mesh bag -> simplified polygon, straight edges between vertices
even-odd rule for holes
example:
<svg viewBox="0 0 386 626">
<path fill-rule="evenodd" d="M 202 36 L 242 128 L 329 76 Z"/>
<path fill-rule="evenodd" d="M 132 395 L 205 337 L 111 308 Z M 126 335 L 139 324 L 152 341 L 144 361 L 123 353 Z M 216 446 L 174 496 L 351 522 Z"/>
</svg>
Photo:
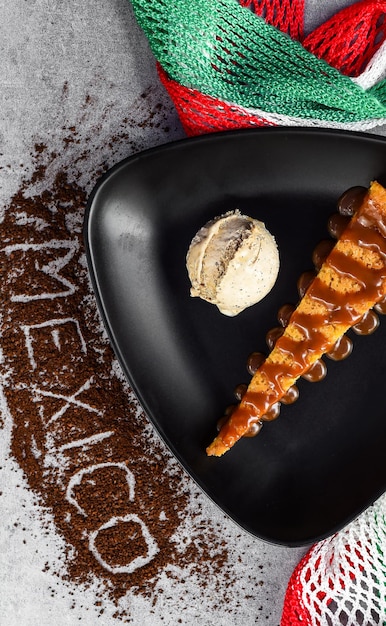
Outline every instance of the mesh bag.
<svg viewBox="0 0 386 626">
<path fill-rule="evenodd" d="M 282 617 L 281 626 L 295 626 L 299 624 L 306 626 L 386 626 L 386 494 L 347 527 L 333 536 L 313 546 L 294 571 L 287 589 Z"/>
<path fill-rule="evenodd" d="M 186 132 L 190 135 L 231 128 L 277 124 L 339 127 L 364 130 L 386 123 L 386 23 L 386 1 L 364 0 L 344 9 L 305 38 L 303 34 L 304 0 L 178 0 L 132 0 L 137 19 L 146 34 L 157 61 L 160 77 L 174 102 Z"/>
</svg>

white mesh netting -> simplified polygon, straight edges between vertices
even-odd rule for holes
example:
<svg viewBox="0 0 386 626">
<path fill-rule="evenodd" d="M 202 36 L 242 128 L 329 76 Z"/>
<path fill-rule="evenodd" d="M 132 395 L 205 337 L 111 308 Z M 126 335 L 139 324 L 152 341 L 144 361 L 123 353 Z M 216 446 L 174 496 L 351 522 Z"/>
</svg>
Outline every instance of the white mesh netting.
<svg viewBox="0 0 386 626">
<path fill-rule="evenodd" d="M 386 494 L 343 530 L 329 538 L 316 544 L 306 555 L 295 571 L 290 583 L 283 615 L 282 626 L 292 626 L 296 623 L 307 623 L 311 626 L 386 626 Z"/>
</svg>

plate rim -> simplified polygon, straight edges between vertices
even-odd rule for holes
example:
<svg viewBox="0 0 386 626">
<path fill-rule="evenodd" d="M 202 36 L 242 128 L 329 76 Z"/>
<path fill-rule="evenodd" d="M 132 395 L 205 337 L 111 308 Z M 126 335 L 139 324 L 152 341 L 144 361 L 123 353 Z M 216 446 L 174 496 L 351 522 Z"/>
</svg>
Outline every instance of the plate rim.
<svg viewBox="0 0 386 626">
<path fill-rule="evenodd" d="M 343 520 L 336 527 L 309 539 L 291 541 L 278 539 L 254 532 L 249 526 L 245 524 L 227 507 L 219 503 L 206 488 L 204 484 L 196 474 L 189 470 L 177 448 L 165 435 L 163 431 L 152 417 L 152 412 L 145 397 L 137 385 L 132 379 L 119 346 L 115 339 L 102 301 L 97 273 L 95 268 L 92 250 L 90 232 L 90 223 L 96 200 L 103 187 L 121 170 L 138 161 L 145 160 L 164 153 L 182 149 L 189 146 L 217 142 L 221 142 L 225 138 L 231 140 L 240 136 L 249 136 L 254 139 L 264 135 L 294 135 L 316 137 L 320 136 L 337 138 L 342 137 L 361 142 L 379 144 L 386 149 L 386 137 L 367 132 L 346 130 L 332 128 L 292 127 L 276 127 L 239 129 L 217 132 L 191 137 L 185 137 L 159 145 L 150 147 L 121 159 L 100 176 L 90 193 L 87 200 L 84 217 L 83 228 L 83 235 L 87 265 L 95 299 L 100 317 L 112 348 L 127 381 L 135 395 L 146 417 L 166 447 L 178 462 L 181 468 L 215 506 L 235 523 L 238 527 L 251 536 L 270 544 L 287 547 L 300 547 L 310 545 L 316 541 L 320 541 L 330 536 L 341 529 L 365 510 L 386 491 L 386 485 L 370 502 L 365 504 L 350 515 L 348 520 Z"/>
</svg>

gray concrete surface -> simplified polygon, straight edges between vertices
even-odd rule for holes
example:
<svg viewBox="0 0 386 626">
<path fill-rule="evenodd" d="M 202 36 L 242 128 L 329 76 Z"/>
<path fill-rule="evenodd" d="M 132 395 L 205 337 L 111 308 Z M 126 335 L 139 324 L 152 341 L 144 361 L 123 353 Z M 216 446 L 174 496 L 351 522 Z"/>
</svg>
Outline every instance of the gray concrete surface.
<svg viewBox="0 0 386 626">
<path fill-rule="evenodd" d="M 132 153 L 183 137 L 183 133 L 173 107 L 157 78 L 153 59 L 144 36 L 135 22 L 130 4 L 125 0 L 82 1 L 72 0 L 0 0 L 0 216 L 6 202 L 35 167 L 33 145 L 42 142 L 54 151 L 58 149 L 68 128 L 76 126 L 79 142 L 67 152 L 66 159 L 75 159 L 86 147 L 89 151 L 84 161 L 83 185 L 91 191 L 93 175 L 101 166 L 110 166 Z M 2 434 L 0 489 L 3 493 L 0 523 L 0 622 L 5 626 L 62 626 L 79 623 L 89 626 L 99 623 L 114 626 L 124 620 L 114 617 L 113 607 L 107 607 L 101 618 L 96 605 L 97 593 L 93 586 L 81 593 L 69 583 L 61 583 L 52 571 L 61 558 L 63 546 L 53 527 L 48 524 L 48 531 L 33 515 L 34 497 L 9 450 L 9 431 Z M 289 549 L 268 545 L 243 534 L 203 496 L 199 495 L 204 517 L 220 525 L 233 555 L 237 576 L 244 579 L 253 601 L 244 600 L 242 607 L 236 591 L 226 590 L 231 611 L 225 618 L 220 605 L 216 605 L 205 595 L 193 597 L 186 581 L 181 579 L 174 583 L 178 589 L 179 603 L 160 599 L 155 604 L 137 599 L 127 610 L 127 620 L 139 626 L 183 623 L 203 626 L 233 624 L 278 626 L 287 582 L 304 549 Z M 308 29 L 350 1 L 321 2 L 308 2 L 307 25 Z M 189 621 L 189 607 L 193 601 L 197 606 L 194 622 Z M 255 582 L 259 565 L 265 574 L 260 588 Z M 27 528 L 29 540 L 25 542 L 22 527 Z M 47 560 L 53 567 L 45 571 Z M 188 488 L 195 492 L 195 487 L 188 482 Z M 121 138 L 111 146 L 113 137 Z"/>
</svg>

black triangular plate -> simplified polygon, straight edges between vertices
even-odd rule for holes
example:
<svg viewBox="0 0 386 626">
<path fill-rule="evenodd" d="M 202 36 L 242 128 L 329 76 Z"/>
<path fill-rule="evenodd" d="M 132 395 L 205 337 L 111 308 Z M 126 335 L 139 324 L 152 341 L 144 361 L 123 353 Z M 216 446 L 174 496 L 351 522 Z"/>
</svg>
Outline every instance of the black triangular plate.
<svg viewBox="0 0 386 626">
<path fill-rule="evenodd" d="M 235 131 L 183 140 L 143 152 L 118 164 L 101 179 L 90 198 L 85 221 L 85 237 L 89 267 L 100 311 L 114 349 L 125 374 L 154 427 L 193 479 L 234 521 L 259 538 L 287 546 L 307 545 L 340 529 L 383 493 L 386 487 L 386 410 L 384 397 L 386 362 L 386 318 L 372 336 L 354 338 L 354 352 L 344 362 L 327 361 L 329 375 L 320 383 L 299 382 L 300 398 L 294 405 L 283 407 L 278 421 L 266 424 L 257 438 L 243 440 L 221 459 L 207 457 L 204 450 L 216 433 L 216 422 L 226 406 L 234 401 L 233 390 L 239 383 L 250 381 L 245 362 L 252 351 L 266 350 L 265 333 L 277 324 L 276 315 L 281 304 L 298 301 L 296 285 L 300 273 L 312 268 L 311 254 L 316 244 L 327 236 L 327 220 L 342 192 L 354 185 L 368 186 L 373 178 L 386 185 L 386 140 L 372 135 L 329 130 L 271 128 Z M 222 316 L 214 306 L 190 296 L 184 257 L 192 237 L 207 220 L 234 207 L 265 222 L 279 244 L 281 266 L 278 281 L 269 296 L 234 319 Z"/>
</svg>

